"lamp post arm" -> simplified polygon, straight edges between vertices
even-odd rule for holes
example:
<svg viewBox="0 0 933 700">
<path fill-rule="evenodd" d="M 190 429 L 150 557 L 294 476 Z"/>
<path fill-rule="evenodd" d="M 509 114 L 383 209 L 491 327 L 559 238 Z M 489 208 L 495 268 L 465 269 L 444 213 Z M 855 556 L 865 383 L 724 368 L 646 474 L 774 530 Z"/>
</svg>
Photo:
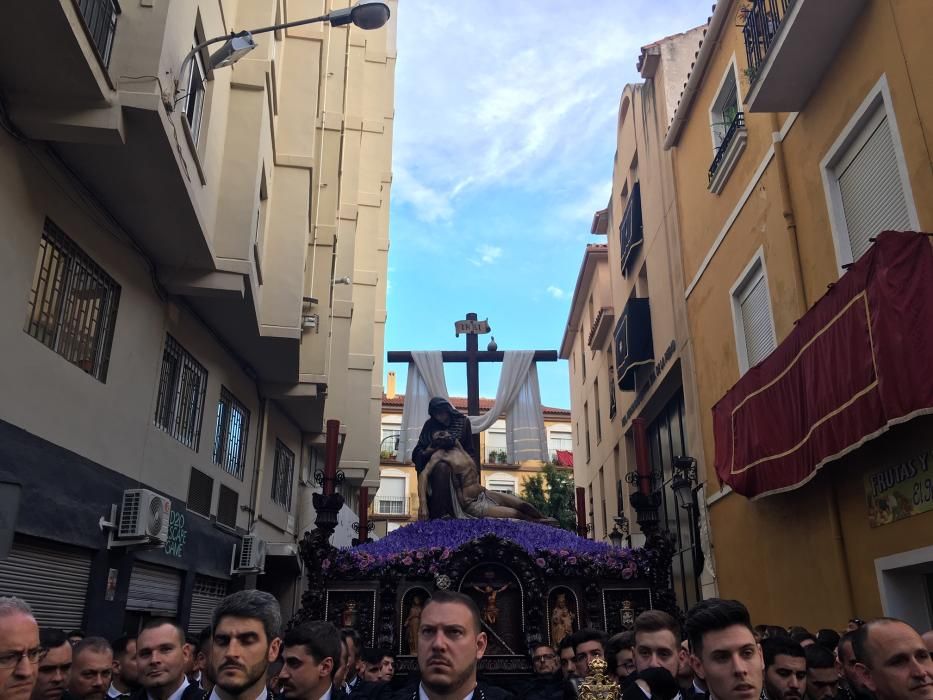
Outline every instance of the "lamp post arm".
<svg viewBox="0 0 933 700">
<path fill-rule="evenodd" d="M 178 91 L 178 86 L 185 74 L 188 64 L 193 60 L 194 56 L 202 50 L 213 44 L 227 40 L 232 36 L 243 33 L 243 31 L 215 37 L 200 43 L 193 47 L 185 57 L 181 65 L 178 76 L 175 82 L 176 95 Z M 275 24 L 251 30 L 247 30 L 247 33 L 251 35 L 261 34 L 288 28 L 331 20 L 331 14 L 316 17 Z"/>
</svg>

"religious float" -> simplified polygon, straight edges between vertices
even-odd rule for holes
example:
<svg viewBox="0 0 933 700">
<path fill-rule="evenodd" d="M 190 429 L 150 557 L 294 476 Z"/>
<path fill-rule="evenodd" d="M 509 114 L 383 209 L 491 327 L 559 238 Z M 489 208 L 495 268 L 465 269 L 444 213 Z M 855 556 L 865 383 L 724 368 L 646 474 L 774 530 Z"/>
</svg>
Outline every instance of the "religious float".
<svg viewBox="0 0 933 700">
<path fill-rule="evenodd" d="M 498 352 L 493 342 L 485 353 L 478 350 L 477 335 L 491 329 L 473 313 L 455 325 L 457 333 L 466 333 L 467 352 L 388 353 L 388 361 L 410 362 L 399 449 L 400 461 L 413 460 L 419 471 L 419 512 L 433 518 L 403 526 L 374 543 L 367 540 L 366 511 L 361 509 L 356 546 L 338 550 L 329 543 L 344 499 L 335 489 L 342 476 L 337 469 L 338 421 L 327 421 L 325 470 L 314 475 L 323 492 L 313 494 L 316 529 L 306 533 L 300 545 L 308 586 L 293 624 L 306 620 L 326 620 L 358 631 L 365 646 L 391 649 L 397 656 L 397 674 L 404 676 L 417 670 L 417 640 L 422 608 L 435 590 L 455 590 L 475 599 L 489 643 L 478 669 L 487 676 L 515 676 L 531 672 L 530 646 L 541 643 L 555 646 L 569 633 L 585 627 L 602 629 L 611 635 L 631 628 L 638 613 L 653 607 L 681 616 L 671 586 L 672 542 L 659 526 L 660 496 L 646 487 L 653 477 L 643 459 L 635 482 L 640 485 L 631 499 L 646 546 L 627 549 L 588 539 L 578 503 L 578 535 L 544 522 L 541 514 L 519 498 L 488 491 L 479 481 L 478 434 L 504 414 L 509 442 L 515 430 L 523 436 L 508 451 L 519 459 L 546 459 L 545 440 L 535 362 L 557 360 L 555 351 Z M 444 361 L 468 363 L 468 416 L 462 415 L 449 403 L 443 368 Z M 479 416 L 478 363 L 503 362 L 502 375 L 493 408 Z M 360 488 L 360 503 L 368 501 L 368 489 Z M 427 499 L 433 485 L 437 503 Z"/>
<path fill-rule="evenodd" d="M 680 615 L 670 584 L 672 544 L 662 535 L 650 536 L 646 547 L 624 548 L 594 541 L 555 527 L 526 521 L 487 518 L 481 519 L 442 519 L 411 523 L 378 540 L 342 550 L 327 546 L 314 532 L 307 534 L 301 548 L 310 579 L 297 620 L 323 619 L 358 630 L 366 646 L 390 648 L 397 654 L 398 673 L 407 674 L 416 669 L 416 641 L 421 609 L 434 590 L 445 589 L 463 592 L 477 601 L 490 644 L 478 668 L 486 675 L 511 675 L 531 672 L 529 646 L 541 642 L 556 645 L 564 635 L 586 626 L 601 629 L 611 635 L 632 627 L 636 614 L 653 607 Z"/>
</svg>

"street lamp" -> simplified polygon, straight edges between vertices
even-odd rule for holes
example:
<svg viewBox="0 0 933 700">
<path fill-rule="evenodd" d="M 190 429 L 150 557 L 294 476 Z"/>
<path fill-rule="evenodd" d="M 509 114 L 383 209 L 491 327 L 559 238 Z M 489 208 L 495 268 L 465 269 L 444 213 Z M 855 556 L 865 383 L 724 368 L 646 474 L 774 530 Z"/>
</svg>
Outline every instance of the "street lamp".
<svg viewBox="0 0 933 700">
<path fill-rule="evenodd" d="M 618 528 L 617 526 L 614 526 L 612 531 L 607 535 L 613 547 L 622 547 L 625 538 L 622 532 Z"/>
<path fill-rule="evenodd" d="M 685 455 L 673 458 L 671 488 L 677 501 L 681 507 L 689 511 L 694 508 L 694 484 L 697 479 L 697 459 Z"/>
<path fill-rule="evenodd" d="M 360 0 L 348 8 L 336 9 L 325 15 L 317 17 L 276 24 L 252 30 L 245 30 L 210 39 L 195 46 L 186 56 L 182 63 L 176 83 L 176 95 L 178 91 L 178 84 L 188 65 L 197 53 L 207 47 L 224 40 L 224 45 L 210 56 L 208 63 L 213 68 L 226 67 L 232 64 L 257 47 L 253 35 L 315 23 L 326 22 L 335 27 L 351 24 L 365 30 L 378 29 L 385 25 L 390 17 L 390 10 L 387 4 L 378 0 Z"/>
</svg>

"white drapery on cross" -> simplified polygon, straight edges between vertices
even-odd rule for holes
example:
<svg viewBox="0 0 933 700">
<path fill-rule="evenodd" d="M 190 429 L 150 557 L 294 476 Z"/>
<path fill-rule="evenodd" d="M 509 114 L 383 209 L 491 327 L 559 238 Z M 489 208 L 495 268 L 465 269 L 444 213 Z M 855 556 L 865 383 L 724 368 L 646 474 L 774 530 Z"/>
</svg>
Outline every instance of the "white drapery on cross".
<svg viewBox="0 0 933 700">
<path fill-rule="evenodd" d="M 537 374 L 533 351 L 509 351 L 504 353 L 501 375 L 493 407 L 483 415 L 469 417 L 473 432 L 477 433 L 490 428 L 504 413 L 506 417 L 507 454 L 515 462 L 534 459 L 547 460 L 546 439 Z M 444 372 L 442 353 L 438 351 L 412 351 L 412 361 L 409 365 L 398 451 L 398 460 L 404 462 L 410 461 L 411 454 L 417 443 L 422 428 L 428 417 L 428 404 L 431 397 L 438 396 L 449 399 Z"/>
</svg>

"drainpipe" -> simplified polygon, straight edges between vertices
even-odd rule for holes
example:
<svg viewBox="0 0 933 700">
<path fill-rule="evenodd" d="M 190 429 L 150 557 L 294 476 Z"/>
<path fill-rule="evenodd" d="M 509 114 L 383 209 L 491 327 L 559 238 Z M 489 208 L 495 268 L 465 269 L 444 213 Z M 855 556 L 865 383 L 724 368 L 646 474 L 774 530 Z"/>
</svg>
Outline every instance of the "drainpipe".
<svg viewBox="0 0 933 700">
<path fill-rule="evenodd" d="M 251 505 L 249 525 L 248 530 L 251 532 L 259 513 L 259 502 L 261 486 L 261 479 L 263 460 L 264 440 L 268 426 L 267 399 L 263 397 L 257 386 L 257 393 L 259 401 L 259 430 L 254 461 L 253 478 L 251 489 Z"/>
<path fill-rule="evenodd" d="M 780 202 L 787 238 L 787 242 L 792 261 L 792 271 L 797 292 L 798 303 L 795 311 L 796 319 L 802 317 L 809 307 L 803 275 L 800 252 L 797 226 L 789 192 L 789 183 L 780 125 L 777 113 L 771 113 L 770 118 L 771 122 L 775 164 L 777 168 Z"/>
<path fill-rule="evenodd" d="M 844 533 L 842 526 L 837 493 L 831 478 L 826 477 L 828 493 L 830 524 L 830 529 L 833 546 L 836 555 L 837 563 L 841 570 L 845 584 L 843 591 L 846 610 L 846 618 L 855 617 L 855 611 L 854 596 L 850 570 L 845 546 Z"/>
</svg>

